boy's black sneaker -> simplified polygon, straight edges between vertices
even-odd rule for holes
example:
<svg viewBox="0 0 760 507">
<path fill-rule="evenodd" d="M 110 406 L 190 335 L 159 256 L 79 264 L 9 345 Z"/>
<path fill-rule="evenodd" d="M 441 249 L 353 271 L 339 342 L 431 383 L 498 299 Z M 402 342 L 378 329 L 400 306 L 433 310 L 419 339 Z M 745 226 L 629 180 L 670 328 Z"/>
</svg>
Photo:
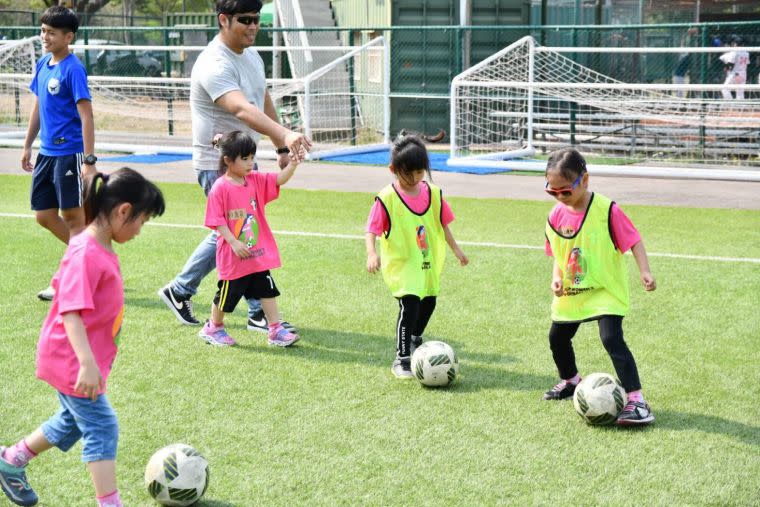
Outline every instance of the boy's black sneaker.
<svg viewBox="0 0 760 507">
<path fill-rule="evenodd" d="M 262 308 L 255 312 L 253 316 L 249 317 L 247 323 L 247 329 L 250 331 L 256 331 L 264 333 L 269 333 L 268 323 L 267 319 Z"/>
<path fill-rule="evenodd" d="M 572 383 L 562 380 L 550 390 L 545 392 L 543 396 L 543 400 L 555 400 L 555 401 L 567 399 L 572 398 L 576 388 L 577 384 Z"/>
<path fill-rule="evenodd" d="M 158 294 L 160 298 L 172 311 L 179 322 L 184 325 L 199 325 L 200 323 L 194 315 L 190 298 L 186 298 L 178 295 L 173 290 L 169 284 L 165 288 L 159 289 Z"/>
<path fill-rule="evenodd" d="M 0 486 L 5 494 L 13 503 L 23 506 L 32 506 L 37 504 L 38 498 L 36 494 L 29 484 L 25 474 L 24 468 L 13 466 L 0 457 Z M 6 447 L 0 447 L 0 456 L 4 451 Z"/>
<path fill-rule="evenodd" d="M 409 357 L 401 358 L 397 357 L 392 364 L 391 370 L 395 377 L 399 379 L 410 379 L 414 378 L 411 368 L 411 361 Z"/>
<path fill-rule="evenodd" d="M 649 406 L 646 402 L 629 401 L 616 420 L 616 424 L 620 426 L 645 425 L 654 422 L 654 417 Z"/>
</svg>

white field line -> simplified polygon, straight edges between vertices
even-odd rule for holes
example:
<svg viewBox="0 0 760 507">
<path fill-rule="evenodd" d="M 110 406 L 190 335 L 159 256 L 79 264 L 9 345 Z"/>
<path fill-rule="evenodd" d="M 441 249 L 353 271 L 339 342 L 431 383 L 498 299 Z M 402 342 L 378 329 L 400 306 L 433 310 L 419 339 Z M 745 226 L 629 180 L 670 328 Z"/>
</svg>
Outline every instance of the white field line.
<svg viewBox="0 0 760 507">
<path fill-rule="evenodd" d="M 760 258 L 709 256 L 666 253 L 648 252 L 648 256 L 705 261 L 712 261 L 734 263 L 741 263 L 760 264 Z M 364 240 L 364 235 L 355 235 L 331 233 L 324 233 L 301 231 L 290 231 L 274 230 L 273 232 L 278 235 L 304 237 L 314 237 L 332 239 Z M 457 241 L 460 245 L 493 248 L 525 250 L 544 250 L 543 246 L 514 244 L 506 244 L 487 242 Z M 147 225 L 161 227 L 185 229 L 207 229 L 203 226 L 199 225 L 164 223 L 148 222 Z M 7 218 L 35 218 L 32 214 L 0 213 L 0 217 Z"/>
</svg>

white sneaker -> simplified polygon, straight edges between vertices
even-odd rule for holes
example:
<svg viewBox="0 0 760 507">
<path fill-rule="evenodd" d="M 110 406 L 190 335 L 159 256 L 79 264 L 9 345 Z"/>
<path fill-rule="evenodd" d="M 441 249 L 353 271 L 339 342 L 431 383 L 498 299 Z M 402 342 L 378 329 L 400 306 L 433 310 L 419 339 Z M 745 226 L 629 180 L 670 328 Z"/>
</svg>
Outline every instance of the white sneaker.
<svg viewBox="0 0 760 507">
<path fill-rule="evenodd" d="M 40 300 L 45 301 L 52 301 L 54 297 L 55 294 L 55 290 L 51 287 L 53 286 L 48 286 L 47 288 L 37 293 L 37 296 Z"/>
</svg>

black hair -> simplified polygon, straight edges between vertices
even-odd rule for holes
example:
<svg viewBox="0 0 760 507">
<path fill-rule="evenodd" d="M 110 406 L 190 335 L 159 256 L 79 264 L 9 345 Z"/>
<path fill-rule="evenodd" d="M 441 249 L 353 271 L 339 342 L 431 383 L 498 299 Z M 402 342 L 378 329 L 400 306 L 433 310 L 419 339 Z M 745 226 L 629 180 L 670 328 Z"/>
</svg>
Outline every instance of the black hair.
<svg viewBox="0 0 760 507">
<path fill-rule="evenodd" d="M 397 138 L 391 148 L 390 160 L 395 174 L 405 179 L 412 174 L 414 170 L 424 169 L 427 175 L 431 180 L 430 168 L 430 164 L 427 150 L 422 140 L 416 135 L 404 135 Z"/>
<path fill-rule="evenodd" d="M 57 29 L 61 29 L 70 32 L 76 33 L 79 26 L 79 21 L 74 12 L 63 6 L 58 5 L 47 8 L 43 13 L 40 19 L 40 23 Z"/>
<path fill-rule="evenodd" d="M 255 156 L 257 147 L 254 141 L 249 135 L 237 130 L 223 135 L 218 133 L 211 142 L 213 146 L 220 151 L 220 157 L 218 171 L 220 175 L 225 174 L 227 170 L 227 165 L 224 160 L 225 155 L 231 160 L 235 160 L 239 157 L 244 156 Z"/>
<path fill-rule="evenodd" d="M 114 209 L 123 203 L 130 203 L 132 207 L 128 220 L 132 221 L 145 214 L 155 217 L 163 214 L 165 210 L 165 203 L 162 193 L 158 187 L 136 171 L 127 167 L 123 167 L 110 174 L 97 172 L 85 180 L 84 201 L 84 208 L 86 220 L 88 224 L 99 217 L 108 217 Z"/>
<path fill-rule="evenodd" d="M 250 12 L 260 12 L 263 6 L 262 0 L 216 0 L 215 5 L 215 11 L 218 19 L 219 14 L 232 15 Z M 218 22 L 220 29 L 222 25 Z"/>
<path fill-rule="evenodd" d="M 566 148 L 553 151 L 548 158 L 545 175 L 552 171 L 556 171 L 560 173 L 562 177 L 570 181 L 576 180 L 579 175 L 587 172 L 586 162 L 583 156 L 574 148 Z"/>
</svg>

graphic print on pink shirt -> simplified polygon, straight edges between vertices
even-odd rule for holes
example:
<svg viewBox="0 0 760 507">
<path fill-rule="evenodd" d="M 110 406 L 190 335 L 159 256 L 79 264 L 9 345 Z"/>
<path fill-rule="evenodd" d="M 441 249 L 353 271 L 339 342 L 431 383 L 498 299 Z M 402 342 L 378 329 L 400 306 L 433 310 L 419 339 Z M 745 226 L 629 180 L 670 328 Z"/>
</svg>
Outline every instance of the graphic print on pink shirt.
<svg viewBox="0 0 760 507">
<path fill-rule="evenodd" d="M 279 196 L 279 188 L 276 183 L 277 173 L 267 173 L 253 172 L 247 175 L 243 185 L 236 184 L 223 177 L 216 180 L 208 197 L 206 216 L 204 223 L 207 227 L 215 229 L 222 225 L 227 226 L 234 237 L 245 244 L 251 253 L 250 258 L 242 259 L 236 255 L 231 247 L 220 234 L 217 239 L 217 252 L 216 257 L 218 274 L 221 280 L 234 280 L 252 273 L 281 267 L 280 255 L 274 237 L 266 219 L 265 205 Z"/>
<path fill-rule="evenodd" d="M 249 250 L 256 246 L 259 230 L 258 224 L 253 214 L 247 214 L 246 219 L 238 219 L 235 224 L 235 228 L 232 232 L 235 237 L 246 245 Z M 255 199 L 251 199 L 250 202 L 251 207 L 255 213 L 257 208 Z"/>
</svg>

